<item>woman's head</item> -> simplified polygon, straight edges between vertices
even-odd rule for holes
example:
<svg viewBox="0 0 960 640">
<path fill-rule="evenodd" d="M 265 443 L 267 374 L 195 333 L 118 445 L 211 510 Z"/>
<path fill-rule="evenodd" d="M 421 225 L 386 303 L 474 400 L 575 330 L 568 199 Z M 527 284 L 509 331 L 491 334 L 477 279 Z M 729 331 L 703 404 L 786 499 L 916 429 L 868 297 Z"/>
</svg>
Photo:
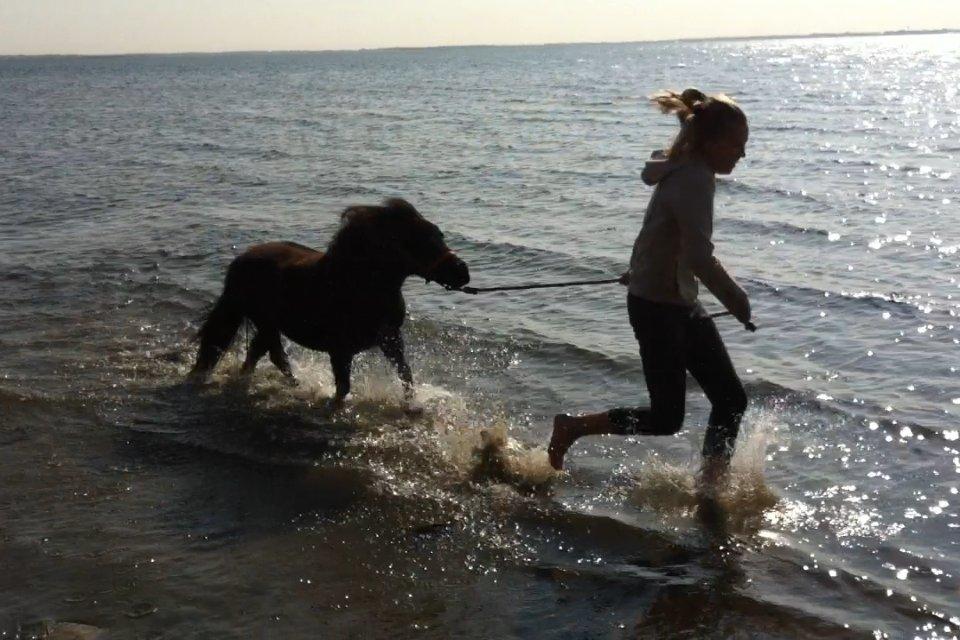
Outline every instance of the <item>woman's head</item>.
<svg viewBox="0 0 960 640">
<path fill-rule="evenodd" d="M 704 160 L 715 173 L 729 174 L 744 155 L 749 132 L 747 119 L 738 105 L 730 98 L 722 94 L 710 96 L 691 88 L 680 93 L 666 91 L 653 95 L 650 100 L 664 113 L 675 113 L 680 121 L 681 129 L 667 154 L 670 159 L 697 156 Z"/>
</svg>

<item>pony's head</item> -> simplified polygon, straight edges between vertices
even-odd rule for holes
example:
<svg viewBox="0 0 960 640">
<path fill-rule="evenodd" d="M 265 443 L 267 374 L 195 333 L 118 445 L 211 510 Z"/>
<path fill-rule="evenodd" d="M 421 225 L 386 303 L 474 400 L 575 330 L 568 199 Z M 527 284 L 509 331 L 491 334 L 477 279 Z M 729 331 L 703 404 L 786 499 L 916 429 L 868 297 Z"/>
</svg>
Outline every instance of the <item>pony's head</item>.
<svg viewBox="0 0 960 640">
<path fill-rule="evenodd" d="M 439 228 L 427 220 L 409 203 L 402 199 L 387 199 L 383 206 L 355 206 L 347 208 L 341 215 L 341 227 L 331 243 L 329 251 L 347 259 L 370 260 L 395 264 L 406 275 L 417 275 L 451 288 L 458 288 L 470 283 L 468 266 L 449 249 Z"/>
</svg>

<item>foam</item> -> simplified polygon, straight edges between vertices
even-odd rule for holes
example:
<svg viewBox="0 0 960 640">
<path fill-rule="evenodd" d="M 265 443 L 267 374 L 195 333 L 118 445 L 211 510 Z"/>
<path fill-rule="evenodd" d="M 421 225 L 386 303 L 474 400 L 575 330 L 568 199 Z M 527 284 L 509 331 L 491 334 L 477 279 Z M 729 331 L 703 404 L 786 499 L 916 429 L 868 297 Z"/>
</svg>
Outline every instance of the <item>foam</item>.
<svg viewBox="0 0 960 640">
<path fill-rule="evenodd" d="M 497 415 L 487 416 L 469 413 L 462 399 L 454 403 L 444 403 L 442 410 L 436 414 L 435 426 L 438 430 L 441 453 L 462 478 L 474 482 L 500 482 L 523 488 L 532 488 L 547 484 L 557 475 L 550 465 L 545 448 L 527 445 L 509 436 L 510 428 L 507 417 Z"/>
<path fill-rule="evenodd" d="M 716 501 L 736 528 L 759 528 L 765 513 L 779 502 L 779 497 L 765 482 L 766 450 L 773 440 L 776 429 L 776 414 L 761 411 L 748 423 L 744 424 L 731 462 L 727 480 L 715 492 Z M 639 507 L 653 510 L 664 515 L 694 516 L 702 500 L 697 481 L 700 461 L 699 456 L 684 463 L 676 463 L 653 458 L 645 462 L 643 468 L 636 476 L 636 485 L 630 496 L 630 502 Z"/>
</svg>

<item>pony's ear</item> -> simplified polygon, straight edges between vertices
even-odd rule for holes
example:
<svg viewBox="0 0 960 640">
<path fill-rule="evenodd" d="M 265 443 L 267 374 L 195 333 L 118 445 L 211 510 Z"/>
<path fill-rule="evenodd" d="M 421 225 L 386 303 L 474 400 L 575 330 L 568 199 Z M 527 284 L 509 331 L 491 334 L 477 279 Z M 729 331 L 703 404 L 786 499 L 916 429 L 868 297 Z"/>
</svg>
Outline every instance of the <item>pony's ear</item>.
<svg viewBox="0 0 960 640">
<path fill-rule="evenodd" d="M 391 211 L 393 214 L 415 217 L 421 217 L 419 213 L 413 205 L 401 198 L 392 198 L 385 200 L 384 207 Z"/>
<path fill-rule="evenodd" d="M 356 206 L 350 206 L 343 210 L 340 216 L 341 223 L 345 223 L 349 222 L 359 216 L 361 212 L 361 208 Z"/>
</svg>

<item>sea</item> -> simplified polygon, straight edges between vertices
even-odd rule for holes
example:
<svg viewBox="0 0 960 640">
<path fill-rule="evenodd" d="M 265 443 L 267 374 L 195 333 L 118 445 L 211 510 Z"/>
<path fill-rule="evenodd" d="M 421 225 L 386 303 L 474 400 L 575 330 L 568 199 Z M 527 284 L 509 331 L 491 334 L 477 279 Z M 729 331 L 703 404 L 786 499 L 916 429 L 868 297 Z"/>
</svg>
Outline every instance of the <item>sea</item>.
<svg viewBox="0 0 960 640">
<path fill-rule="evenodd" d="M 314 52 L 0 58 L 0 638 L 533 638 L 957 638 L 960 630 L 960 35 L 951 34 Z M 242 332 L 208 386 L 183 385 L 196 351 L 195 331 L 217 297 L 229 262 L 249 245 L 279 239 L 325 248 L 345 207 L 403 196 L 440 227 L 480 288 L 610 278 L 624 272 L 651 191 L 639 178 L 648 154 L 669 145 L 678 123 L 649 105 L 651 93 L 688 87 L 731 95 L 750 118 L 748 153 L 732 175 L 718 177 L 714 240 L 718 258 L 750 294 L 757 331 L 751 334 L 729 316 L 715 319 L 750 398 L 727 486 L 711 506 L 697 498 L 695 472 L 710 405 L 691 379 L 684 430 L 672 437 L 589 437 L 575 443 L 560 474 L 548 467 L 545 448 L 555 413 L 592 413 L 648 401 L 638 349 L 627 320 L 625 289 L 617 284 L 467 295 L 415 277 L 407 280 L 405 335 L 422 417 L 401 411 L 402 388 L 382 354 L 366 352 L 355 363 L 354 392 L 342 413 L 324 412 L 334 388 L 327 355 L 288 345 L 299 385 L 291 388 L 266 360 L 247 382 L 237 375 L 250 332 Z M 707 310 L 723 310 L 705 290 Z"/>
</svg>

